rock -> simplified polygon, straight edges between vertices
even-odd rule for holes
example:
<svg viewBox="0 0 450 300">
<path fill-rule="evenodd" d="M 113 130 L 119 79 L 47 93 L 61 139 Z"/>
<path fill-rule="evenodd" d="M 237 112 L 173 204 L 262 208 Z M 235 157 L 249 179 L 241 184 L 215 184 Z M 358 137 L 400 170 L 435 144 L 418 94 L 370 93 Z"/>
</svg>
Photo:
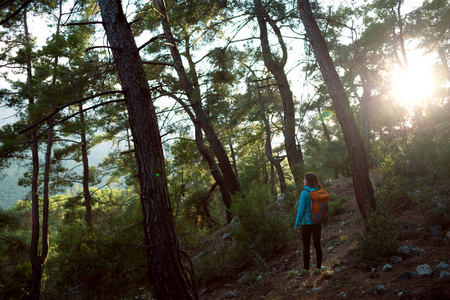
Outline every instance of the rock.
<svg viewBox="0 0 450 300">
<path fill-rule="evenodd" d="M 410 221 L 411 222 L 408 222 L 407 226 L 408 230 L 412 230 L 416 228 L 417 226 L 418 225 L 414 222 Z"/>
<path fill-rule="evenodd" d="M 321 288 L 323 287 L 317 287 L 317 288 L 310 290 L 313 292 L 317 292 L 323 289 Z"/>
<path fill-rule="evenodd" d="M 376 285 L 376 289 L 379 293 L 383 293 L 387 291 L 387 288 L 383 285 L 378 285 L 377 287 Z"/>
<path fill-rule="evenodd" d="M 285 207 L 286 202 L 285 195 L 284 193 L 282 194 L 277 198 L 276 202 L 279 206 L 281 209 L 282 211 Z"/>
<path fill-rule="evenodd" d="M 233 227 L 236 226 L 236 228 L 239 228 L 240 224 L 240 220 L 238 216 L 237 216 L 233 217 L 233 218 L 231 222 L 231 226 Z"/>
<path fill-rule="evenodd" d="M 341 268 L 337 267 L 334 269 L 335 274 L 336 273 L 339 273 L 343 270 Z"/>
<path fill-rule="evenodd" d="M 348 260 L 344 259 L 342 261 L 341 259 L 341 264 L 344 265 L 346 265 L 348 262 Z"/>
<path fill-rule="evenodd" d="M 420 249 L 419 251 L 419 255 L 422 257 L 424 257 L 428 254 L 427 253 L 424 249 Z"/>
<path fill-rule="evenodd" d="M 440 262 L 436 267 L 438 269 L 445 269 L 450 267 L 450 265 L 448 265 L 448 264 L 444 262 Z"/>
<path fill-rule="evenodd" d="M 413 271 L 411 271 L 411 274 L 412 278 L 419 278 L 420 276 L 417 272 Z"/>
<path fill-rule="evenodd" d="M 413 263 L 415 263 L 420 261 L 423 259 L 420 257 L 415 257 L 410 261 Z"/>
<path fill-rule="evenodd" d="M 241 283 L 245 281 L 246 280 L 248 276 L 247 275 L 243 275 L 237 282 L 237 283 Z"/>
<path fill-rule="evenodd" d="M 204 251 L 200 252 L 196 257 L 195 255 L 194 259 L 199 259 L 204 255 Z"/>
<path fill-rule="evenodd" d="M 347 212 L 350 214 L 356 213 L 356 208 L 349 208 Z"/>
<path fill-rule="evenodd" d="M 428 264 L 422 264 L 424 265 L 419 265 L 416 269 L 417 273 L 421 276 L 428 276 L 433 274 L 433 272 L 431 268 Z"/>
<path fill-rule="evenodd" d="M 435 235 L 436 236 L 441 234 L 443 230 L 442 226 L 438 225 L 434 225 L 436 226 L 431 226 L 430 229 L 430 233 L 431 231 L 432 235 Z"/>
<path fill-rule="evenodd" d="M 358 277 L 361 278 L 365 278 L 365 276 L 366 275 L 362 274 Z"/>
<path fill-rule="evenodd" d="M 222 240 L 232 239 L 231 238 L 229 233 L 225 233 L 222 237 Z"/>
<path fill-rule="evenodd" d="M 393 256 L 390 258 L 390 262 L 394 264 L 402 262 L 402 257 L 398 256 Z"/>
<path fill-rule="evenodd" d="M 371 271 L 372 273 L 376 272 L 376 268 L 372 268 Z"/>
<path fill-rule="evenodd" d="M 397 252 L 400 256 L 405 257 L 409 256 L 411 251 L 410 252 L 410 248 L 407 246 L 402 246 L 397 249 Z"/>
<path fill-rule="evenodd" d="M 299 284 L 293 280 L 289 282 L 290 286 L 295 289 L 296 288 L 300 287 L 299 286 Z"/>
<path fill-rule="evenodd" d="M 235 292 L 233 291 L 229 291 L 225 293 L 224 297 L 228 299 L 235 298 L 236 296 Z"/>
<path fill-rule="evenodd" d="M 372 292 L 373 291 L 369 288 L 367 288 L 361 292 L 364 294 L 371 294 Z"/>
<path fill-rule="evenodd" d="M 450 272 L 445 271 L 441 271 L 440 276 L 440 278 L 445 278 L 450 276 Z"/>
<path fill-rule="evenodd" d="M 338 294 L 338 297 L 341 298 L 346 298 L 347 296 L 348 295 L 344 292 L 342 292 Z"/>
<path fill-rule="evenodd" d="M 389 271 L 391 271 L 393 267 L 391 265 L 387 264 L 383 266 L 383 270 L 384 272 Z"/>
</svg>

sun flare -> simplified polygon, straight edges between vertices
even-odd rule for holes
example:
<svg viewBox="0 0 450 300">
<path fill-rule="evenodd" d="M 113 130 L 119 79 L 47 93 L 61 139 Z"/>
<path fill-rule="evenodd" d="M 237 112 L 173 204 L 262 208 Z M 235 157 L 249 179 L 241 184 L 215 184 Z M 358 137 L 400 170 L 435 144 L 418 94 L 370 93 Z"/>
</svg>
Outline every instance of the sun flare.
<svg viewBox="0 0 450 300">
<path fill-rule="evenodd" d="M 398 68 L 393 72 L 391 84 L 393 88 L 392 91 L 395 101 L 400 104 L 407 107 L 414 106 L 431 95 L 434 84 L 432 78 L 432 63 L 429 58 L 419 55 L 411 55 L 408 67 L 404 69 Z"/>
</svg>

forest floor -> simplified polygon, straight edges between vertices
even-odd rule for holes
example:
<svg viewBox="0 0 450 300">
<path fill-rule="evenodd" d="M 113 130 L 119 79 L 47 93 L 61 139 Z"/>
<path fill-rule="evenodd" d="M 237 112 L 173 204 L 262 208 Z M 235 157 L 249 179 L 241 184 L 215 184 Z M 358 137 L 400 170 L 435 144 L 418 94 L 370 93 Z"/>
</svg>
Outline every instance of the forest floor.
<svg viewBox="0 0 450 300">
<path fill-rule="evenodd" d="M 342 214 L 332 217 L 322 230 L 323 265 L 325 268 L 320 275 L 298 276 L 296 273 L 301 271 L 303 266 L 302 255 L 302 245 L 300 236 L 293 242 L 285 246 L 264 264 L 224 275 L 201 291 L 200 298 L 205 300 L 232 299 L 363 299 L 375 298 L 382 299 L 450 299 L 450 276 L 440 278 L 444 275 L 449 275 L 450 269 L 444 265 L 450 263 L 450 230 L 444 226 L 440 232 L 432 234 L 429 226 L 438 224 L 428 224 L 423 209 L 407 199 L 396 208 L 395 225 L 399 239 L 399 246 L 410 246 L 410 255 L 393 254 L 402 257 L 402 261 L 393 263 L 390 256 L 379 262 L 362 261 L 353 249 L 363 228 L 362 220 L 357 208 L 353 187 L 350 180 L 342 180 L 334 186 L 327 187 L 326 190 L 349 199 Z M 417 266 L 426 264 L 431 267 L 433 274 L 418 276 Z M 315 265 L 315 252 L 312 250 L 311 265 Z M 383 270 L 387 264 L 393 267 L 389 272 Z"/>
</svg>

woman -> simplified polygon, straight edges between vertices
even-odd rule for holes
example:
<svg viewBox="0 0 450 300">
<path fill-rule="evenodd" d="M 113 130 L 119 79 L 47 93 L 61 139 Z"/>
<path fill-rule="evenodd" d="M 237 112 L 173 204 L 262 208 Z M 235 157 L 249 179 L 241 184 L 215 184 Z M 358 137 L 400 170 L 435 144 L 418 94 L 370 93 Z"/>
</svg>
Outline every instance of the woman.
<svg viewBox="0 0 450 300">
<path fill-rule="evenodd" d="M 304 268 L 300 275 L 310 275 L 309 269 L 310 265 L 310 248 L 311 234 L 313 238 L 313 243 L 316 253 L 316 268 L 314 272 L 316 274 L 320 274 L 321 270 L 322 260 L 321 237 L 321 228 L 320 224 L 317 224 L 312 221 L 309 216 L 311 211 L 311 201 L 309 192 L 322 188 L 315 173 L 306 173 L 304 180 L 304 189 L 301 193 L 295 225 L 296 232 L 299 232 L 299 227 L 302 223 L 302 230 L 303 252 Z"/>
</svg>

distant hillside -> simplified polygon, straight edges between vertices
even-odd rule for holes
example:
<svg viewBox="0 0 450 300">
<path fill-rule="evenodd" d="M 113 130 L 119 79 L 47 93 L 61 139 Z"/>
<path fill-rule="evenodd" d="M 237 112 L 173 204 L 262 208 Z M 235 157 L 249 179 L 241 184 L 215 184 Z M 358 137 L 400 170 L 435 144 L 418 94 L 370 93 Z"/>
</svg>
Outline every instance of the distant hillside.
<svg viewBox="0 0 450 300">
<path fill-rule="evenodd" d="M 8 209 L 14 206 L 14 205 L 18 200 L 22 200 L 29 193 L 30 189 L 26 187 L 18 186 L 18 180 L 25 171 L 16 165 L 0 172 L 6 176 L 0 180 L 0 208 L 4 209 Z M 105 142 L 98 145 L 90 151 L 89 157 L 89 161 L 90 165 L 96 165 L 100 164 L 111 148 L 110 144 Z M 74 162 L 65 162 L 72 167 L 76 165 Z M 76 172 L 81 172 L 81 167 L 76 169 Z"/>
<path fill-rule="evenodd" d="M 17 201 L 23 199 L 29 191 L 29 189 L 24 187 L 18 186 L 18 179 L 22 173 L 17 167 L 12 167 L 8 169 L 1 172 L 6 175 L 0 182 L 0 208 L 4 209 L 8 209 L 14 206 Z"/>
</svg>

